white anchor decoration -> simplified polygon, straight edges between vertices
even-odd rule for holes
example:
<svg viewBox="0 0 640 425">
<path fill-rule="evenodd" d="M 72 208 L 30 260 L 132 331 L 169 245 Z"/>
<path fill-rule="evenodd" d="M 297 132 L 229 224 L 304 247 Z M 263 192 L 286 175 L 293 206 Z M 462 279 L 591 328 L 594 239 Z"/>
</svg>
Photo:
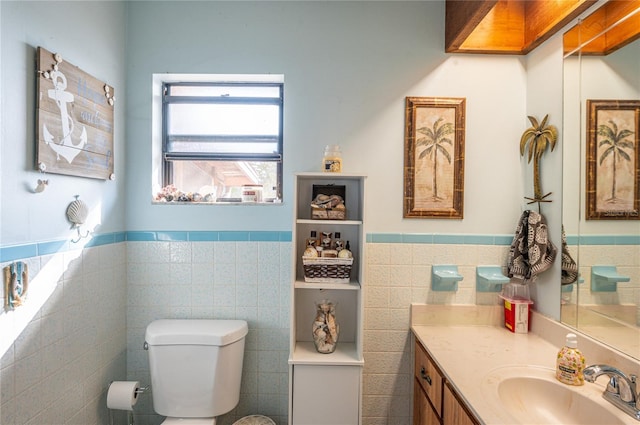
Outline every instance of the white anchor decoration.
<svg viewBox="0 0 640 425">
<path fill-rule="evenodd" d="M 67 108 L 67 104 L 74 102 L 74 97 L 72 93 L 65 91 L 67 87 L 67 80 L 64 74 L 58 70 L 57 63 L 49 74 L 55 89 L 48 89 L 48 96 L 55 101 L 60 110 L 63 135 L 62 140 L 58 142 L 54 142 L 54 137 L 48 130 L 45 123 L 43 126 L 43 136 L 46 144 L 52 148 L 57 154 L 58 161 L 62 155 L 70 165 L 77 155 L 81 153 L 83 148 L 87 143 L 87 136 L 85 127 L 83 125 L 79 143 L 74 143 L 72 139 L 72 135 L 75 126 L 73 120 L 69 114 Z M 61 60 L 56 55 L 56 61 L 60 62 Z"/>
</svg>

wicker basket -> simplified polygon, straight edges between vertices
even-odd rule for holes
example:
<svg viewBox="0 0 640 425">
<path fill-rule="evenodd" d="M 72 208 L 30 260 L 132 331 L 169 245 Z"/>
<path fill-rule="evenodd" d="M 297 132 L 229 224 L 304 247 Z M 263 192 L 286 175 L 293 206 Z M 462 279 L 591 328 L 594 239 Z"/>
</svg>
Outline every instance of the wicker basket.
<svg viewBox="0 0 640 425">
<path fill-rule="evenodd" d="M 353 263 L 353 258 L 303 258 L 303 263 L 305 282 L 318 283 L 349 283 L 350 279 L 350 275 Z"/>
<path fill-rule="evenodd" d="M 311 219 L 318 220 L 346 220 L 346 209 L 315 208 L 311 207 Z"/>
</svg>

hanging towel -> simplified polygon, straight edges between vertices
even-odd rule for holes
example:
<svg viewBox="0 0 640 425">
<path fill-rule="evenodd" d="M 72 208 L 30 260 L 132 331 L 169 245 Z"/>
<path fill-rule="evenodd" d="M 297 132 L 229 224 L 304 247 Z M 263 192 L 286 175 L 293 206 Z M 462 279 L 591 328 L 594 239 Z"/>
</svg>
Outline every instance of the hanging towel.
<svg viewBox="0 0 640 425">
<path fill-rule="evenodd" d="M 547 226 L 544 217 L 540 214 L 530 210 L 523 211 L 523 213 L 517 225 L 514 238 L 510 248 L 507 262 L 508 276 L 525 281 L 534 281 L 537 275 L 549 269 L 552 265 L 555 259 L 557 249 L 548 237 Z"/>
<path fill-rule="evenodd" d="M 576 282 L 578 277 L 578 273 L 577 264 L 572 257 L 568 249 L 565 232 L 563 225 L 562 230 L 562 243 L 561 266 L 561 285 L 568 285 Z"/>
<path fill-rule="evenodd" d="M 28 287 L 28 265 L 24 262 L 15 262 L 3 268 L 4 276 L 4 291 L 5 295 L 4 304 L 5 310 L 12 310 L 24 303 Z"/>
</svg>

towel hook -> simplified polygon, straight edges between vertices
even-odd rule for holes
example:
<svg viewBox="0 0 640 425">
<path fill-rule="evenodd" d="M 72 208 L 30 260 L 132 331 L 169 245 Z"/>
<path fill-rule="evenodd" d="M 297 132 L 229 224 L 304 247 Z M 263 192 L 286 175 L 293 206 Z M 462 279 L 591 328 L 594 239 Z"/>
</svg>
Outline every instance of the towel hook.
<svg viewBox="0 0 640 425">
<path fill-rule="evenodd" d="M 80 228 L 82 224 L 84 224 L 89 213 L 87 205 L 83 201 L 79 199 L 79 195 L 75 195 L 76 200 L 70 203 L 67 208 L 66 213 L 68 219 L 72 224 L 71 229 L 75 228 L 77 231 L 77 239 L 72 239 L 71 242 L 76 243 L 80 241 L 80 240 L 89 236 L 90 232 L 87 230 L 85 234 L 81 234 Z"/>
</svg>

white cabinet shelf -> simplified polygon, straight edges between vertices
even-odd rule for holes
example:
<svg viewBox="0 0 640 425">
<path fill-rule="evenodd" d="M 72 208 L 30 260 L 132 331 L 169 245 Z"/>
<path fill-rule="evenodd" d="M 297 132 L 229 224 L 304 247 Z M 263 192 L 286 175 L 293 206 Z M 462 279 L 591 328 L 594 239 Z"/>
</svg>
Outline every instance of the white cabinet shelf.
<svg viewBox="0 0 640 425">
<path fill-rule="evenodd" d="M 320 365 L 363 365 L 365 361 L 359 356 L 355 343 L 352 342 L 338 343 L 337 347 L 335 352 L 330 354 L 322 354 L 317 352 L 313 342 L 297 342 L 292 355 L 289 360 L 289 364 Z"/>
<path fill-rule="evenodd" d="M 362 225 L 362 221 L 358 220 L 328 220 L 306 219 L 298 219 L 296 224 L 311 224 L 317 226 L 323 225 L 330 226 L 347 226 Z"/>
<path fill-rule="evenodd" d="M 366 177 L 362 175 L 341 173 L 300 173 L 295 175 L 294 190 L 294 210 L 292 240 L 292 271 L 291 296 L 290 347 L 289 363 L 290 371 L 289 412 L 289 424 L 305 424 L 316 423 L 321 418 L 314 418 L 307 406 L 327 405 L 332 407 L 329 411 L 323 410 L 322 422 L 328 424 L 361 424 L 363 347 L 365 236 L 364 198 Z M 305 282 L 302 255 L 312 231 L 319 235 L 323 232 L 340 232 L 340 239 L 348 243 L 354 259 L 349 283 Z M 336 321 L 340 328 L 335 352 L 328 354 L 319 353 L 316 349 L 312 337 L 312 325 L 316 314 L 315 303 L 325 298 L 336 304 Z M 314 186 L 344 186 L 346 220 L 321 220 L 311 219 L 311 203 L 314 193 Z M 307 382 L 310 378 L 332 375 L 332 387 L 344 389 L 349 393 L 339 397 L 329 392 L 317 392 L 317 382 Z"/>
<path fill-rule="evenodd" d="M 353 280 L 348 283 L 323 283 L 300 281 L 294 281 L 294 289 L 319 289 L 324 290 L 328 289 L 343 290 L 360 290 L 360 285 L 358 281 Z"/>
</svg>

